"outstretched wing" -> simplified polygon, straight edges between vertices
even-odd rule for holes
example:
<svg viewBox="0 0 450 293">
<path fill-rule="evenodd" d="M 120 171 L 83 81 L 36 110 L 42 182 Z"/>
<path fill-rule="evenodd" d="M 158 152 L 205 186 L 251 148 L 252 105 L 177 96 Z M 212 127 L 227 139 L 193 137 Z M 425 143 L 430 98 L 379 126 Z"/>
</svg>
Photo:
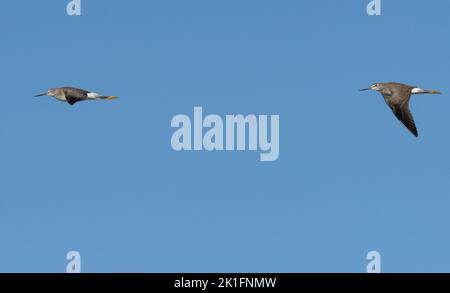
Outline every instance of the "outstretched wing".
<svg viewBox="0 0 450 293">
<path fill-rule="evenodd" d="M 65 93 L 65 95 L 67 102 L 71 105 L 73 105 L 78 102 L 83 101 L 87 99 L 87 95 L 89 92 L 85 90 L 68 87 L 64 87 L 63 89 Z"/>
<path fill-rule="evenodd" d="M 393 112 L 395 115 L 406 127 L 414 136 L 418 137 L 418 131 L 415 124 L 414 119 L 409 108 L 409 103 L 407 102 L 403 104 L 398 106 L 391 107 Z"/>
<path fill-rule="evenodd" d="M 382 93 L 386 102 L 392 110 L 395 115 L 406 127 L 414 136 L 418 137 L 418 132 L 412 115 L 409 108 L 409 103 L 411 95 L 411 91 L 413 87 L 399 84 L 391 83 L 392 86 L 388 87 L 388 91 Z"/>
<path fill-rule="evenodd" d="M 80 98 L 70 95 L 66 94 L 66 101 L 71 105 L 73 105 L 78 102 L 86 100 L 84 98 Z"/>
</svg>

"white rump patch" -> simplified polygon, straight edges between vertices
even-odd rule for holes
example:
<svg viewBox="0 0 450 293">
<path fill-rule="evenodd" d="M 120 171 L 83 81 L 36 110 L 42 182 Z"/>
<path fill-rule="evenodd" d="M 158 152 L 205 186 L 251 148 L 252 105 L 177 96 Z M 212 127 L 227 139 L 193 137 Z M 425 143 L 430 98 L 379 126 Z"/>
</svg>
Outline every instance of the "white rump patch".
<svg viewBox="0 0 450 293">
<path fill-rule="evenodd" d="M 100 95 L 96 93 L 92 92 L 91 92 L 87 94 L 87 97 L 91 99 L 95 99 L 99 97 L 100 97 Z"/>
<path fill-rule="evenodd" d="M 424 93 L 426 91 L 420 88 L 415 88 L 413 89 L 412 89 L 411 93 L 414 94 L 420 93 Z"/>
</svg>

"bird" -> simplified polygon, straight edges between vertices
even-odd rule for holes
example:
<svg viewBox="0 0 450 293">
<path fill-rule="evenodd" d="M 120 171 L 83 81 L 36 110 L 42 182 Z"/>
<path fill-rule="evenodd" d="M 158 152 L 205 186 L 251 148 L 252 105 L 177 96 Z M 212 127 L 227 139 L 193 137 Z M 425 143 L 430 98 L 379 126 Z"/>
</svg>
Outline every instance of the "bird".
<svg viewBox="0 0 450 293">
<path fill-rule="evenodd" d="M 56 99 L 63 102 L 67 102 L 68 104 L 73 105 L 81 101 L 92 100 L 110 100 L 117 99 L 117 96 L 103 96 L 93 92 L 85 90 L 72 87 L 61 87 L 59 88 L 52 88 L 47 90 L 47 92 L 41 94 L 35 95 L 35 97 L 48 96 L 54 97 Z"/>
<path fill-rule="evenodd" d="M 418 131 L 412 114 L 411 113 L 409 105 L 411 95 L 418 94 L 441 94 L 441 91 L 429 90 L 425 90 L 418 87 L 395 82 L 388 82 L 384 83 L 376 83 L 367 88 L 361 89 L 361 91 L 371 90 L 379 92 L 383 96 L 386 103 L 390 108 L 394 114 L 412 134 L 416 137 L 418 137 Z"/>
</svg>

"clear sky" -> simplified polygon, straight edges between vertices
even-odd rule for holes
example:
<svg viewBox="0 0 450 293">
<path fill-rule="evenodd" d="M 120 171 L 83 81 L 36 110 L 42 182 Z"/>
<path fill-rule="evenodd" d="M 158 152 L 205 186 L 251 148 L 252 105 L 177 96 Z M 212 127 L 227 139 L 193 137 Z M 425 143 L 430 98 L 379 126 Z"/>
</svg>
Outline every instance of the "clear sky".
<svg viewBox="0 0 450 293">
<path fill-rule="evenodd" d="M 67 251 L 74 250 L 81 252 L 83 272 L 365 272 L 367 251 L 376 250 L 381 253 L 383 272 L 450 272 L 450 130 L 450 1 L 382 1 L 382 17 L 370 17 L 365 13 L 368 1 L 259 0 L 83 1 L 82 17 L 67 17 L 65 0 L 24 1 L 6 0 L 0 3 L 1 58 L 0 157 L 0 272 L 65 272 Z M 259 162 L 259 152 L 174 152 L 170 146 L 172 117 L 179 113 L 192 116 L 194 106 L 202 106 L 205 114 L 280 114 L 280 158 L 274 162 Z M 397 81 L 444 92 L 442 96 L 424 95 L 414 97 L 411 106 L 420 135 L 417 140 L 397 121 L 378 93 L 357 91 L 362 88 L 381 81 Z M 50 87 L 75 86 L 122 98 L 114 101 L 83 102 L 73 107 L 47 97 L 33 98 Z"/>
</svg>

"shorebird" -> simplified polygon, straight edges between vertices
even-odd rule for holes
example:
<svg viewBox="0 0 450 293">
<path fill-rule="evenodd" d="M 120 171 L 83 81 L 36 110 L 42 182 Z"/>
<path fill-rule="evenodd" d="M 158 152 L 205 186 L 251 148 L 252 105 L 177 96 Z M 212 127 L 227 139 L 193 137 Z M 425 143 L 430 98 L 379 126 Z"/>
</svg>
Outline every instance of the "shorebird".
<svg viewBox="0 0 450 293">
<path fill-rule="evenodd" d="M 46 96 L 50 96 L 56 98 L 57 100 L 69 103 L 71 106 L 78 102 L 88 100 L 108 100 L 117 99 L 117 96 L 103 96 L 96 93 L 81 89 L 70 87 L 62 87 L 60 88 L 53 88 L 49 89 L 46 93 L 39 94 L 34 97 Z"/>
<path fill-rule="evenodd" d="M 415 124 L 414 119 L 410 111 L 409 106 L 409 102 L 412 94 L 442 94 L 438 91 L 426 90 L 417 87 L 404 84 L 392 82 L 387 83 L 376 83 L 372 85 L 368 88 L 363 89 L 360 91 L 371 90 L 378 91 L 383 96 L 386 103 L 391 109 L 396 117 L 401 121 L 414 136 L 418 137 L 418 131 Z"/>
</svg>

